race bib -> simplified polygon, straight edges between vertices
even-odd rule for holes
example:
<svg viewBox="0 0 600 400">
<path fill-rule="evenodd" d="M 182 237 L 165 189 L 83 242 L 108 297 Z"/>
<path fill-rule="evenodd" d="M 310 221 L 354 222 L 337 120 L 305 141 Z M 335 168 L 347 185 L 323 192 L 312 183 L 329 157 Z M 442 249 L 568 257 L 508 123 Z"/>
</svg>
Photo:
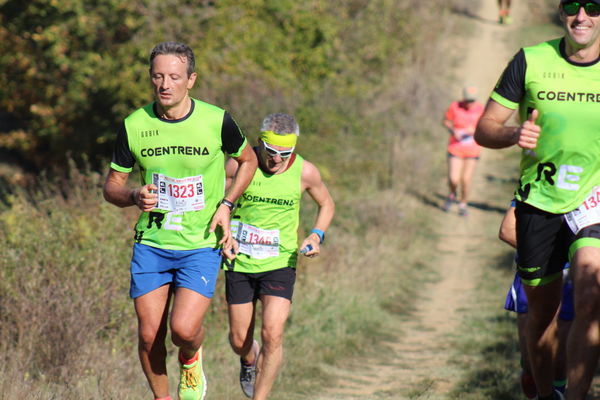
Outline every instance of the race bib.
<svg viewBox="0 0 600 400">
<path fill-rule="evenodd" d="M 239 245 L 239 252 L 256 259 L 265 259 L 271 257 L 279 256 L 279 230 L 265 230 L 236 220 L 231 222 L 231 227 L 232 235 L 237 241 Z"/>
<path fill-rule="evenodd" d="M 475 143 L 474 142 L 474 137 L 475 136 L 466 134 L 462 136 L 461 135 L 460 143 L 465 144 Z"/>
<path fill-rule="evenodd" d="M 196 211 L 204 209 L 205 205 L 203 185 L 203 179 L 202 175 L 183 178 L 173 178 L 157 173 L 153 173 L 153 183 L 158 187 L 158 198 L 157 209 L 179 212 Z"/>
<path fill-rule="evenodd" d="M 571 230 L 576 234 L 582 229 L 588 226 L 596 224 L 600 224 L 600 187 L 596 186 L 592 191 L 592 192 L 577 209 L 565 214 L 565 218 Z"/>
<path fill-rule="evenodd" d="M 474 137 L 471 133 L 470 135 L 467 130 L 461 130 L 459 133 L 459 138 L 460 136 L 459 142 L 462 144 L 466 144 L 474 142 Z"/>
</svg>

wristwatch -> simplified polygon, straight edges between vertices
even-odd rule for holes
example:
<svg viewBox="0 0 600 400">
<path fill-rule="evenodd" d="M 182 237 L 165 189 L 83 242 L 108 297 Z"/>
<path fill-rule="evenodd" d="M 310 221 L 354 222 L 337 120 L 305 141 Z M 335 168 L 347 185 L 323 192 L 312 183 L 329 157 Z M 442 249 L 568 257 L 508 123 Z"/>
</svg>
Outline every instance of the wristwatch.
<svg viewBox="0 0 600 400">
<path fill-rule="evenodd" d="M 231 213 L 236 207 L 235 204 L 232 202 L 224 198 L 224 199 L 221 200 L 220 205 L 223 204 L 229 207 Z"/>
</svg>

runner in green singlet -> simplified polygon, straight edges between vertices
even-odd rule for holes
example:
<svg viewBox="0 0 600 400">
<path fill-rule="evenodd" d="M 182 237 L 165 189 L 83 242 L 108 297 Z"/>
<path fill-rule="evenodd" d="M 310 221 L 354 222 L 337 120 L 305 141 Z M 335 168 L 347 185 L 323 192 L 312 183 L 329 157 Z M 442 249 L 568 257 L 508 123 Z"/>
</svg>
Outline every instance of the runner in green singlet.
<svg viewBox="0 0 600 400">
<path fill-rule="evenodd" d="M 245 395 L 256 400 L 266 399 L 270 392 L 283 358 L 283 341 L 284 327 L 290 311 L 296 273 L 295 269 L 299 250 L 297 232 L 299 221 L 299 210 L 302 193 L 306 190 L 319 207 L 314 227 L 300 246 L 300 253 L 312 258 L 319 255 L 325 232 L 333 219 L 335 205 L 316 167 L 293 151 L 299 134 L 299 128 L 294 118 L 286 114 L 271 114 L 263 119 L 259 144 L 255 149 L 260 164 L 249 186 L 239 199 L 238 206 L 232 217 L 232 232 L 236 239 L 236 257 L 224 250 L 232 261 L 224 263 L 227 296 L 230 325 L 230 343 L 233 349 L 240 357 L 240 384 Z M 254 339 L 255 312 L 257 300 L 262 302 L 261 347 Z M 228 181 L 237 175 L 238 163 L 231 159 L 226 165 Z"/>
<path fill-rule="evenodd" d="M 566 33 L 564 37 L 522 49 L 512 59 L 493 92 L 475 133 L 475 140 L 484 147 L 501 148 L 516 145 L 522 148 L 520 181 L 516 193 L 516 213 L 517 243 L 519 258 L 517 266 L 529 303 L 529 313 L 525 333 L 539 399 L 559 399 L 562 395 L 552 390 L 553 366 L 556 355 L 556 313 L 560 303 L 563 265 L 570 259 L 572 276 L 575 288 L 575 318 L 569 335 L 567 368 L 568 372 L 567 400 L 583 400 L 590 386 L 598 359 L 600 343 L 600 219 L 595 207 L 600 204 L 600 194 L 595 189 L 600 183 L 600 48 L 600 0 L 577 1 L 560 0 L 559 14 Z M 518 107 L 522 124 L 515 128 L 507 124 L 513 112 Z"/>
<path fill-rule="evenodd" d="M 202 400 L 206 392 L 206 379 L 202 366 L 203 320 L 213 295 L 221 260 L 220 245 L 231 246 L 230 220 L 229 215 L 235 201 L 248 185 L 257 166 L 257 159 L 233 119 L 226 111 L 190 97 L 188 93 L 196 79 L 193 52 L 187 45 L 171 42 L 157 44 L 150 56 L 150 76 L 155 98 L 154 102 L 134 112 L 125 119 L 119 131 L 110 170 L 103 190 L 106 200 L 120 207 L 136 206 L 142 211 L 135 228 L 135 240 L 131 266 L 131 292 L 138 320 L 139 355 L 142 367 L 155 399 L 170 400 L 166 363 L 166 334 L 169 325 L 172 341 L 179 349 L 180 373 L 178 396 L 179 400 Z M 235 180 L 225 192 L 225 152 L 241 165 Z M 140 166 L 141 187 L 131 188 L 125 184 L 136 163 Z"/>
</svg>

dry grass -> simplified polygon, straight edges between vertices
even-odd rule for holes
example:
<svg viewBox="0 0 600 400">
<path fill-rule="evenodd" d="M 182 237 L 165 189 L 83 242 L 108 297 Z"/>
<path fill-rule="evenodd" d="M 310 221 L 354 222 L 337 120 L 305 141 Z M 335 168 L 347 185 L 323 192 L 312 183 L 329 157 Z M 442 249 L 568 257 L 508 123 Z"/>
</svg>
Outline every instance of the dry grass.
<svg viewBox="0 0 600 400">
<path fill-rule="evenodd" d="M 300 152 L 319 166 L 337 202 L 337 215 L 322 258 L 300 265 L 293 313 L 286 332 L 286 359 L 273 399 L 301 399 L 330 379 L 320 365 L 332 365 L 377 343 L 390 311 L 401 312 L 415 300 L 414 283 L 425 278 L 428 272 L 414 267 L 434 238 L 428 236 L 428 215 L 415 215 L 419 200 L 410 193 L 433 193 L 438 187 L 444 136 L 439 137 L 439 120 L 449 100 L 436 56 L 438 42 L 444 31 L 410 36 L 412 49 L 385 67 L 375 83 L 360 80 L 352 90 L 329 92 L 325 86 L 303 107 L 305 127 L 312 115 L 320 135 L 302 135 Z M 0 398 L 63 399 L 142 399 L 150 396 L 136 356 L 136 321 L 127 294 L 131 228 L 136 212 L 116 209 L 102 201 L 98 174 L 76 174 L 64 182 L 39 181 L 37 190 L 27 193 L 14 193 L 7 197 L 9 205 L 0 211 L 0 367 Z M 208 332 L 206 361 L 211 399 L 239 398 L 236 358 L 228 346 L 225 308 L 221 280 L 207 320 Z M 411 7 L 417 25 L 430 26 L 439 16 L 428 13 L 431 6 L 447 13 L 446 1 L 428 0 Z M 303 230 L 309 229 L 315 211 L 308 201 L 303 212 Z M 174 384 L 176 367 L 171 346 L 169 367 Z"/>
</svg>

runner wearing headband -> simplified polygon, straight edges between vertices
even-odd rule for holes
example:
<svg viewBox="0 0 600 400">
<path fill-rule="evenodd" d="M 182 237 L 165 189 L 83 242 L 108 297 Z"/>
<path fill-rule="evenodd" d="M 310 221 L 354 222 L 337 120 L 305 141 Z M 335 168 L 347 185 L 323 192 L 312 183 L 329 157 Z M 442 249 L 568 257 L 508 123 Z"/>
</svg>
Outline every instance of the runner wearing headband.
<svg viewBox="0 0 600 400">
<path fill-rule="evenodd" d="M 319 256 L 325 233 L 333 218 L 335 205 L 316 167 L 294 152 L 299 133 L 298 125 L 292 116 L 285 114 L 271 114 L 264 118 L 258 146 L 254 148 L 260 163 L 249 186 L 239 199 L 236 209 L 232 217 L 232 233 L 236 241 L 234 247 L 223 250 L 229 260 L 224 262 L 230 329 L 230 343 L 234 352 L 240 356 L 240 384 L 245 395 L 256 400 L 267 399 L 283 359 L 283 339 L 285 324 L 290 311 L 295 280 L 298 252 L 307 257 Z M 297 234 L 301 196 L 305 190 L 319 207 L 314 227 L 298 248 Z M 255 318 L 257 299 L 262 302 L 261 346 L 254 338 Z M 228 182 L 237 174 L 238 163 L 231 159 L 226 166 Z"/>
</svg>

